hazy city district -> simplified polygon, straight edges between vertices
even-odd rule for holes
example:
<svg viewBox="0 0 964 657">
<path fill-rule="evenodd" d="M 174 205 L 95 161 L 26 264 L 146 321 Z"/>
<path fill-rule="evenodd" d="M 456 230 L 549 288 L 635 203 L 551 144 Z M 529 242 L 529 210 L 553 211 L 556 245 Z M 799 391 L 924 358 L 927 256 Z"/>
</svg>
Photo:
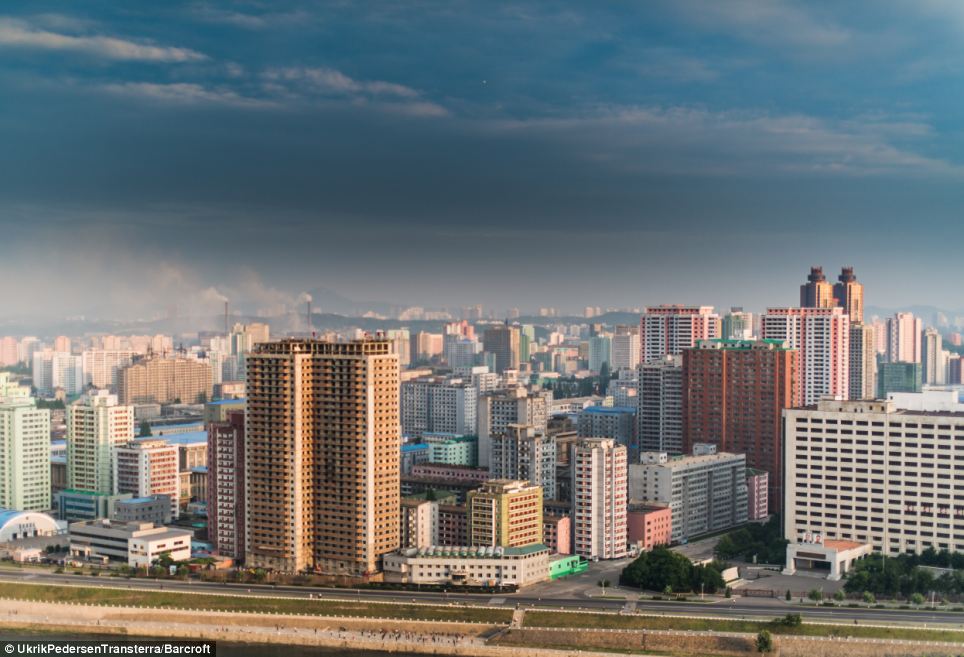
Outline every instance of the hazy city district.
<svg viewBox="0 0 964 657">
<path fill-rule="evenodd" d="M 816 266 L 799 289 L 799 303 L 755 313 L 702 306 L 664 305 L 621 311 L 586 308 L 583 317 L 564 317 L 551 308 L 494 319 L 477 305 L 453 313 L 401 307 L 392 322 L 411 326 L 364 331 L 354 318 L 318 314 L 307 299 L 300 314 L 257 319 L 235 316 L 225 302 L 222 329 L 149 335 L 93 333 L 0 337 L 0 498 L 1 622 L 42 626 L 57 605 L 75 605 L 86 629 L 276 641 L 337 646 L 510 655 L 514 647 L 737 654 L 766 648 L 792 654 L 831 650 L 832 641 L 846 636 L 860 650 L 905 654 L 955 654 L 964 635 L 964 377 L 961 334 L 946 317 L 865 317 L 863 285 L 848 266 L 832 284 Z M 103 614 L 100 605 L 121 605 L 130 615 Z M 278 325 L 303 325 L 278 336 Z M 264 613 L 283 614 L 264 627 Z"/>
</svg>

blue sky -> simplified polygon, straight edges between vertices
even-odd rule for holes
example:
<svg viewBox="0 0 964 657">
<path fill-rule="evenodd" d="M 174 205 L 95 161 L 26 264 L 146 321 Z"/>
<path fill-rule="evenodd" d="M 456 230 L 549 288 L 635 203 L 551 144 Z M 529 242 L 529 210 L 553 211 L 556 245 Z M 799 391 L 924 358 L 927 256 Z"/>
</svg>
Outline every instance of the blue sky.
<svg viewBox="0 0 964 657">
<path fill-rule="evenodd" d="M 829 2 L 653 0 L 645 3 L 282 2 L 190 3 L 36 2 L 2 6 L 0 25 L 0 274 L 19 283 L 0 303 L 0 316 L 32 313 L 142 315 L 174 303 L 206 313 L 223 294 L 256 308 L 295 300 L 301 291 L 322 285 L 356 298 L 455 306 L 478 302 L 496 306 L 626 306 L 675 301 L 752 307 L 793 304 L 809 264 L 854 265 L 873 305 L 962 307 L 960 246 L 964 174 L 961 107 L 964 60 L 964 3 L 947 0 Z"/>
</svg>

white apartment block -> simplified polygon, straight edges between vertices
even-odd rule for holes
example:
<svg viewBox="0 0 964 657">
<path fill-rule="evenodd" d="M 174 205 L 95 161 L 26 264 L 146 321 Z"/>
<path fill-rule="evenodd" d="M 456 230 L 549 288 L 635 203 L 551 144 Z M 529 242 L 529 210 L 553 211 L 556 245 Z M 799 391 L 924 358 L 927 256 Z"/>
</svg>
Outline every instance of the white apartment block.
<svg viewBox="0 0 964 657">
<path fill-rule="evenodd" d="M 964 412 L 901 410 L 894 401 L 844 401 L 822 400 L 814 407 L 784 410 L 786 443 L 785 523 L 786 537 L 793 542 L 808 534 L 819 534 L 827 538 L 872 544 L 876 550 L 889 553 L 920 552 L 928 547 L 964 552 Z M 920 402 L 927 402 L 925 395 L 919 395 Z"/>
<path fill-rule="evenodd" d="M 887 333 L 886 354 L 888 362 L 904 362 L 921 363 L 921 355 L 922 320 L 909 312 L 899 312 L 887 320 Z"/>
<path fill-rule="evenodd" d="M 99 390 L 88 395 L 67 408 L 67 466 L 68 488 L 110 495 L 114 492 L 112 456 L 114 447 L 126 444 L 134 439 L 134 411 L 132 406 L 119 405 L 117 397 L 105 390 Z"/>
<path fill-rule="evenodd" d="M 629 332 L 617 333 L 611 337 L 611 361 L 610 366 L 612 371 L 616 371 L 624 369 L 634 369 L 640 361 L 640 337 L 637 330 L 633 330 Z"/>
<path fill-rule="evenodd" d="M 486 468 L 490 467 L 491 446 L 492 436 L 505 433 L 510 425 L 515 424 L 532 426 L 536 431 L 546 432 L 552 400 L 552 393 L 548 391 L 530 391 L 520 386 L 479 396 L 478 415 L 478 466 Z"/>
<path fill-rule="evenodd" d="M 425 548 L 437 544 L 438 540 L 438 504 L 433 501 L 411 498 L 402 498 L 400 505 L 400 544 L 402 548 Z"/>
<path fill-rule="evenodd" d="M 680 355 L 683 349 L 693 347 L 698 340 L 705 339 L 719 338 L 721 331 L 721 321 L 712 306 L 689 307 L 685 306 L 664 306 L 647 307 L 641 318 L 640 326 L 642 362 L 661 359 L 667 355 Z"/>
<path fill-rule="evenodd" d="M 581 439 L 572 446 L 571 469 L 572 511 L 574 535 L 574 553 L 592 560 L 623 558 L 627 552 L 627 449 L 611 439 Z"/>
<path fill-rule="evenodd" d="M 629 467 L 629 493 L 632 500 L 670 506 L 672 513 L 672 541 L 680 541 L 745 523 L 748 517 L 748 498 L 745 455 L 721 452 L 671 458 L 664 452 L 647 452 L 640 455 L 641 462 Z"/>
<path fill-rule="evenodd" d="M 111 350 L 97 349 L 95 350 L 87 350 L 82 353 L 82 361 L 85 384 L 98 388 L 108 388 L 116 391 L 118 371 L 132 363 L 137 352 L 130 350 Z"/>
<path fill-rule="evenodd" d="M 554 438 L 546 435 L 545 431 L 526 425 L 513 424 L 508 426 L 505 432 L 491 436 L 491 459 L 489 469 L 492 478 L 525 481 L 534 486 L 540 486 L 543 490 L 543 498 L 549 500 L 556 499 L 556 444 Z"/>
<path fill-rule="evenodd" d="M 419 439 L 424 433 L 447 433 L 465 435 L 476 435 L 478 428 L 477 421 L 478 403 L 477 390 L 471 383 L 461 378 L 427 377 L 402 382 L 400 388 L 400 406 L 402 431 L 403 435 Z"/>
<path fill-rule="evenodd" d="M 761 319 L 762 338 L 785 341 L 788 347 L 800 350 L 800 361 L 803 371 L 803 395 L 805 404 L 812 404 L 827 395 L 845 399 L 849 397 L 850 389 L 850 320 L 841 307 L 828 308 L 769 308 Z"/>
<path fill-rule="evenodd" d="M 81 356 L 75 356 L 65 352 L 59 352 L 46 349 L 32 353 L 33 384 L 39 394 L 45 396 L 52 396 L 57 388 L 62 389 L 68 395 L 76 395 L 81 393 L 84 387 L 83 361 Z"/>
<path fill-rule="evenodd" d="M 19 511 L 45 511 L 51 509 L 51 473 L 50 410 L 36 408 L 36 401 L 29 396 L 29 389 L 11 382 L 8 373 L 0 372 L 0 508 Z"/>
</svg>

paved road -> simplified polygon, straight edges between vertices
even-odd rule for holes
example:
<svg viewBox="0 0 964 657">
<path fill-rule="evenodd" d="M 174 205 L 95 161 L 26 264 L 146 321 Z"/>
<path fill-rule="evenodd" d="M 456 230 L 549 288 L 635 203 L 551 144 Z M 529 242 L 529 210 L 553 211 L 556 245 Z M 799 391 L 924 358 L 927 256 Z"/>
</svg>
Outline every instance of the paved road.
<svg viewBox="0 0 964 657">
<path fill-rule="evenodd" d="M 478 594 L 453 594 L 367 590 L 330 589 L 286 586 L 226 584 L 192 581 L 159 581 L 139 579 L 121 579 L 57 574 L 36 570 L 13 571 L 0 571 L 0 581 L 60 584 L 86 584 L 124 589 L 162 589 L 166 591 L 199 592 L 257 596 L 274 595 L 307 598 L 311 595 L 323 599 L 375 601 L 403 603 L 455 603 L 469 605 L 503 605 L 510 608 L 517 605 L 550 609 L 619 610 L 625 606 L 625 600 L 579 597 L 557 598 L 530 596 L 524 593 L 504 595 Z M 712 603 L 674 603 L 655 601 L 639 601 L 636 606 L 638 612 L 678 616 L 709 616 L 721 618 L 767 619 L 781 617 L 789 612 L 801 613 L 805 620 L 831 622 L 877 624 L 898 623 L 964 629 L 964 613 L 956 612 L 804 607 L 786 604 L 783 600 L 762 598 L 735 598 Z"/>
</svg>

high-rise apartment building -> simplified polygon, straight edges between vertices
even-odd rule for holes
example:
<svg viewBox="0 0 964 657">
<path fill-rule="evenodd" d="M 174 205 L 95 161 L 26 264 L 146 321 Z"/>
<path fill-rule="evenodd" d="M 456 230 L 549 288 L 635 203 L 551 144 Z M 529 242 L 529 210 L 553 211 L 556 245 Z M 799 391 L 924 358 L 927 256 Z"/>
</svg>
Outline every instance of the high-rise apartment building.
<svg viewBox="0 0 964 657">
<path fill-rule="evenodd" d="M 900 362 L 921 363 L 921 349 L 922 321 L 909 312 L 899 312 L 887 320 L 887 346 L 886 359 L 890 362 Z"/>
<path fill-rule="evenodd" d="M 439 377 L 434 376 L 418 378 L 401 383 L 400 400 L 402 434 L 414 438 L 420 438 L 424 433 L 433 432 L 467 435 L 476 435 L 478 428 L 477 418 L 478 406 L 478 391 L 472 384 L 471 380 L 460 377 Z"/>
<path fill-rule="evenodd" d="M 852 323 L 850 330 L 850 373 L 849 398 L 855 400 L 876 398 L 877 389 L 877 358 L 875 326 L 859 323 Z"/>
<path fill-rule="evenodd" d="M 244 437 L 245 421 L 245 411 L 228 412 L 226 420 L 208 423 L 208 536 L 217 554 L 240 559 L 244 557 L 245 517 Z"/>
<path fill-rule="evenodd" d="M 588 344 L 588 366 L 590 371 L 598 373 L 602 370 L 604 364 L 612 370 L 611 360 L 612 340 L 610 336 L 604 335 L 590 337 Z"/>
<path fill-rule="evenodd" d="M 114 490 L 113 471 L 113 448 L 130 443 L 134 438 L 134 410 L 132 406 L 120 405 L 117 397 L 105 390 L 97 390 L 67 407 L 67 476 L 69 489 L 112 496 Z"/>
<path fill-rule="evenodd" d="M 125 445 L 115 447 L 113 455 L 113 474 L 114 494 L 129 493 L 137 498 L 165 495 L 170 499 L 172 517 L 178 517 L 179 503 L 179 469 L 178 465 L 179 449 L 177 445 L 169 445 L 164 439 L 143 439 L 133 441 Z"/>
<path fill-rule="evenodd" d="M 611 340 L 611 361 L 610 366 L 612 371 L 617 371 L 625 369 L 634 369 L 640 361 L 640 338 L 637 326 L 617 326 Z"/>
<path fill-rule="evenodd" d="M 941 385 L 945 383 L 946 375 L 946 357 L 943 348 L 941 334 L 934 328 L 928 328 L 924 330 L 921 343 L 922 381 L 924 385 Z"/>
<path fill-rule="evenodd" d="M 741 307 L 734 307 L 722 318 L 722 338 L 732 340 L 748 340 L 752 338 L 754 333 L 753 318 L 753 313 L 744 311 Z"/>
<path fill-rule="evenodd" d="M 748 517 L 748 505 L 745 455 L 729 453 L 714 453 L 712 448 L 705 453 L 670 458 L 664 453 L 643 453 L 641 463 L 630 466 L 629 488 L 632 499 L 669 506 L 672 510 L 672 541 L 680 541 L 745 523 Z"/>
<path fill-rule="evenodd" d="M 771 340 L 745 341 L 708 340 L 699 342 L 695 348 L 685 350 L 683 356 L 683 416 L 684 452 L 691 453 L 696 444 L 713 444 L 721 452 L 745 454 L 747 465 L 769 472 L 769 496 L 776 511 L 782 496 L 782 411 L 801 404 L 802 396 L 799 367 L 799 351 L 785 347 L 785 343 Z"/>
<path fill-rule="evenodd" d="M 805 307 L 801 308 L 769 308 L 760 321 L 762 338 L 786 343 L 787 347 L 799 351 L 804 404 L 810 404 L 827 395 L 845 398 L 849 395 L 850 375 L 850 324 L 849 319 L 842 309 L 837 307 Z"/>
<path fill-rule="evenodd" d="M 485 329 L 483 336 L 483 350 L 495 355 L 495 372 L 501 374 L 508 369 L 518 370 L 520 363 L 520 335 L 518 327 L 510 326 L 507 322 L 502 325 L 498 325 Z"/>
<path fill-rule="evenodd" d="M 637 409 L 637 436 L 638 452 L 655 451 L 677 454 L 683 453 L 683 381 L 682 356 L 667 356 L 661 359 L 641 364 L 638 369 Z"/>
<path fill-rule="evenodd" d="M 19 361 L 18 346 L 18 341 L 13 336 L 5 336 L 0 339 L 0 366 L 5 367 L 17 365 Z"/>
<path fill-rule="evenodd" d="M 0 371 L 0 508 L 18 511 L 45 511 L 51 508 L 51 467 L 50 410 L 36 408 L 36 401 L 31 397 L 29 388 L 20 386 L 12 381 L 8 373 Z"/>
<path fill-rule="evenodd" d="M 46 349 L 32 353 L 32 362 L 33 384 L 39 394 L 45 396 L 52 396 L 57 389 L 61 389 L 68 395 L 76 395 L 81 393 L 84 387 L 84 375 L 82 358 L 66 352 L 61 352 Z"/>
<path fill-rule="evenodd" d="M 82 356 L 83 370 L 85 383 L 94 387 L 116 390 L 119 370 L 130 365 L 137 353 L 131 350 L 112 350 L 94 349 L 83 351 Z"/>
<path fill-rule="evenodd" d="M 480 467 L 490 467 L 491 444 L 492 436 L 505 433 L 510 424 L 529 425 L 539 432 L 546 432 L 553 394 L 548 391 L 529 391 L 521 386 L 484 394 L 479 399 L 478 422 L 478 463 Z"/>
<path fill-rule="evenodd" d="M 378 337 L 342 342 L 291 339 L 259 345 L 248 357 L 245 445 L 246 507 L 245 512 L 246 564 L 291 572 L 307 570 L 360 576 L 379 572 L 382 557 L 399 547 L 400 441 L 399 396 L 399 363 L 390 340 Z"/>
<path fill-rule="evenodd" d="M 556 445 L 554 439 L 545 432 L 528 425 L 510 424 L 504 433 L 493 435 L 491 439 L 491 457 L 489 469 L 491 476 L 495 479 L 518 480 L 527 481 L 530 485 L 542 487 L 544 499 L 556 499 Z"/>
<path fill-rule="evenodd" d="M 953 411 L 921 411 L 901 410 L 894 401 L 844 401 L 822 400 L 814 407 L 786 411 L 786 439 L 785 536 L 793 542 L 808 533 L 832 539 L 871 543 L 876 550 L 895 555 L 909 551 L 919 553 L 928 548 L 964 552 L 964 463 L 958 458 L 964 451 L 964 414 Z"/>
<path fill-rule="evenodd" d="M 195 403 L 211 400 L 213 388 L 211 364 L 184 357 L 165 358 L 161 357 L 149 357 L 119 370 L 117 387 L 119 400 L 123 404 L 134 404 L 151 403 L 166 404 L 178 402 Z"/>
<path fill-rule="evenodd" d="M 857 281 L 853 267 L 843 267 L 836 283 L 833 287 L 833 295 L 837 306 L 842 307 L 852 323 L 862 323 L 864 312 L 863 285 Z"/>
<path fill-rule="evenodd" d="M 540 486 L 533 486 L 524 481 L 497 479 L 486 482 L 480 489 L 469 492 L 467 497 L 468 519 L 468 539 L 471 546 L 520 547 L 543 543 L 543 492 Z"/>
<path fill-rule="evenodd" d="M 833 291 L 833 286 L 827 281 L 822 268 L 823 267 L 811 267 L 810 273 L 807 278 L 808 282 L 800 286 L 800 307 L 807 308 L 829 308 L 835 306 Z"/>
<path fill-rule="evenodd" d="M 616 559 L 624 557 L 627 551 L 627 449 L 612 439 L 581 439 L 572 445 L 571 468 L 572 511 L 575 553 L 588 559 Z"/>
<path fill-rule="evenodd" d="M 702 306 L 698 307 L 675 305 L 648 306 L 640 321 L 641 350 L 643 363 L 661 359 L 668 355 L 680 355 L 683 349 L 694 346 L 699 339 L 720 338 L 721 328 L 720 319 L 711 306 Z"/>
</svg>

